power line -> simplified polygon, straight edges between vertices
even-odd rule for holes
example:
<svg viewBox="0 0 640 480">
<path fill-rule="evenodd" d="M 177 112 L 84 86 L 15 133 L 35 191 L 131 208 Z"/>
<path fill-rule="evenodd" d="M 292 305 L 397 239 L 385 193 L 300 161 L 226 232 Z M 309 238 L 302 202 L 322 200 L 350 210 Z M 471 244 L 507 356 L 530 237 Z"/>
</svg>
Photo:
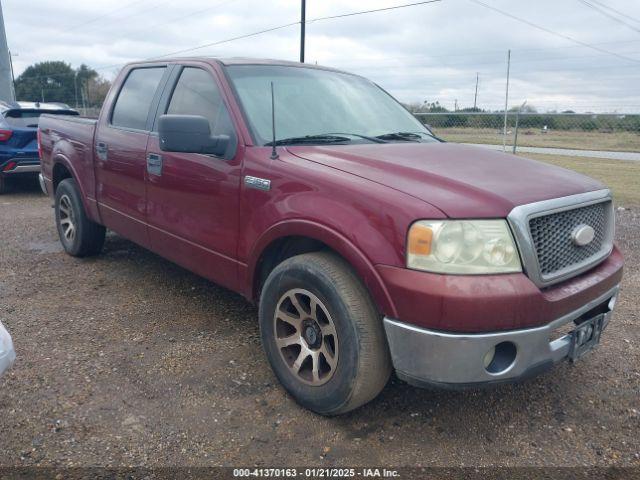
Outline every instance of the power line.
<svg viewBox="0 0 640 480">
<path fill-rule="evenodd" d="M 504 55 L 504 49 L 500 50 L 469 50 L 465 53 L 457 52 L 452 52 L 445 55 L 416 54 L 406 55 L 394 55 L 392 59 L 423 58 L 428 58 L 435 59 L 457 57 L 476 57 L 480 55 Z M 527 48 L 512 48 L 512 52 L 530 52 L 543 51 L 562 50 L 586 48 L 580 45 L 566 46 Z M 640 43 L 640 39 L 635 40 L 615 41 L 596 43 L 592 45 L 608 45 L 619 44 Z M 374 62 L 382 59 L 378 57 L 373 58 L 359 58 L 358 60 L 350 61 L 349 64 L 368 62 Z M 640 53 L 640 52 L 623 52 L 630 54 Z M 503 60 L 495 63 L 504 64 Z M 388 58 L 383 56 L 382 61 Z M 569 57 L 572 58 L 583 58 L 581 57 Z M 550 59 L 553 57 L 547 57 Z"/>
<path fill-rule="evenodd" d="M 196 50 L 213 46 L 215 46 L 237 40 L 251 37 L 278 30 L 300 24 L 299 20 L 290 23 L 277 26 L 255 32 L 250 33 L 202 45 L 168 53 L 146 59 L 148 60 L 187 53 Z"/>
<path fill-rule="evenodd" d="M 211 6 L 188 13 L 184 15 L 174 16 L 166 20 L 155 23 L 151 25 L 144 26 L 140 29 L 138 25 L 134 34 L 127 37 L 129 39 L 139 37 L 147 31 L 159 27 L 159 26 L 177 22 L 193 16 L 201 14 L 231 3 L 238 1 L 239 0 L 225 0 Z M 141 11 L 126 17 L 122 17 L 122 19 L 129 18 L 146 13 L 147 9 Z M 173 2 L 175 0 L 167 0 L 165 1 L 154 5 L 154 8 Z"/>
<path fill-rule="evenodd" d="M 535 75 L 545 72 L 564 73 L 592 71 L 597 71 L 601 73 L 605 76 L 611 74 L 618 74 L 621 70 L 628 69 L 637 69 L 637 65 L 626 65 L 622 66 L 616 65 L 600 65 L 596 66 L 565 67 L 560 70 L 556 67 L 550 68 L 538 68 L 534 70 L 519 71 L 518 78 L 525 78 L 529 75 Z M 402 72 L 397 69 L 387 69 L 383 73 L 379 73 L 380 69 L 378 67 L 377 70 L 365 75 L 369 77 L 396 77 L 401 76 L 405 78 L 418 76 L 419 77 L 424 77 L 428 71 L 440 69 L 442 67 L 424 67 L 425 72 Z M 367 69 L 367 67 L 356 66 L 349 69 L 355 73 Z M 465 71 L 472 72 L 476 70 L 475 65 L 471 65 Z M 504 75 L 496 74 L 495 78 L 500 81 Z M 487 75 L 486 71 L 480 69 L 480 73 Z M 631 75 L 625 75 L 625 77 L 631 77 Z M 463 68 L 458 70 L 464 70 Z"/>
<path fill-rule="evenodd" d="M 349 13 L 335 15 L 315 18 L 308 21 L 308 23 L 326 20 L 335 19 L 359 15 L 379 12 L 392 10 L 414 6 L 435 3 L 443 0 L 427 0 L 429 1 L 424 1 L 412 3 L 381 8 L 368 10 Z"/>
<path fill-rule="evenodd" d="M 129 4 L 106 13 L 100 15 L 89 20 L 68 28 L 64 31 L 71 31 L 96 22 L 97 21 L 118 12 L 129 8 L 133 6 L 144 2 L 148 0 L 137 0 Z"/>
<path fill-rule="evenodd" d="M 431 68 L 435 67 L 439 68 L 442 66 L 446 67 L 465 66 L 474 67 L 480 65 L 504 65 L 504 60 L 501 61 L 475 62 L 463 62 L 445 63 L 441 65 L 409 64 L 404 64 L 400 63 L 394 64 L 382 64 L 360 65 L 359 68 Z M 574 56 L 526 58 L 517 60 L 512 60 L 511 64 L 527 64 L 533 62 L 549 62 L 578 59 L 590 59 L 604 56 L 606 54 L 596 54 L 592 55 L 582 55 Z M 628 52 L 631 54 L 640 54 L 640 50 L 633 52 Z M 353 62 L 347 62 L 343 65 L 353 65 Z M 445 57 L 431 57 L 434 58 L 447 58 Z M 634 64 L 629 66 L 637 68 Z"/>
<path fill-rule="evenodd" d="M 111 27 L 110 23 L 118 22 L 118 27 L 120 27 L 123 20 L 129 20 L 134 17 L 142 15 L 146 13 L 152 9 L 157 9 L 160 7 L 173 2 L 173 0 L 167 0 L 159 2 L 155 2 L 149 5 L 145 8 L 136 12 L 120 17 L 112 19 L 108 22 L 103 25 L 102 24 L 98 26 L 97 30 L 104 30 L 105 25 L 108 31 Z M 146 27 L 143 28 L 146 29 Z"/>
<path fill-rule="evenodd" d="M 617 14 L 623 17 L 638 23 L 640 23 L 640 20 L 613 8 L 607 5 L 600 1 L 595 0 L 591 0 L 591 2 L 596 4 Z"/>
<path fill-rule="evenodd" d="M 575 43 L 616 57 L 628 61 L 636 63 L 640 63 L 640 60 L 624 56 L 616 53 L 576 39 L 572 37 L 549 29 L 536 24 L 527 20 L 504 11 L 480 1 L 481 0 L 468 0 L 471 2 L 489 9 L 537 29 L 558 37 L 568 40 Z"/>
<path fill-rule="evenodd" d="M 256 32 L 251 33 L 209 43 L 157 56 L 151 58 L 159 58 L 186 53 L 208 47 L 215 46 L 225 43 L 258 35 L 301 24 L 300 21 L 293 22 L 273 27 Z M 308 23 L 332 19 L 378 12 L 397 9 L 426 4 L 439 2 L 443 0 L 430 0 L 425 1 L 382 8 L 348 13 L 331 16 L 314 18 L 306 21 Z"/>
<path fill-rule="evenodd" d="M 616 22 L 626 26 L 631 29 L 639 33 L 640 33 L 640 29 L 611 14 L 607 12 L 601 8 L 585 0 L 577 0 L 582 4 L 592 9 L 606 17 L 615 21 Z"/>
<path fill-rule="evenodd" d="M 206 8 L 202 9 L 183 15 L 177 17 L 173 17 L 167 20 L 158 22 L 151 25 L 145 26 L 141 28 L 137 28 L 133 35 L 126 37 L 129 39 L 139 37 L 142 35 L 140 34 L 150 30 L 159 27 L 159 26 L 177 22 L 193 16 L 198 15 L 231 3 L 239 1 L 240 0 L 225 0 L 220 2 Z M 160 4 L 161 5 L 170 2 L 174 0 L 168 0 Z M 137 13 L 140 14 L 144 13 L 144 11 Z"/>
</svg>

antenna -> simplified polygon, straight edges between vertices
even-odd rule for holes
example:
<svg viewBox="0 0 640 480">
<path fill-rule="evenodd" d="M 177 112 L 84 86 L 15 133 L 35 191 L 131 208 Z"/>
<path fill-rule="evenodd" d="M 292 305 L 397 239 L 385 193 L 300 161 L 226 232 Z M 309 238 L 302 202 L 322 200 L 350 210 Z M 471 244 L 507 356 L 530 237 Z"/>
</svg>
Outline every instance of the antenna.
<svg viewBox="0 0 640 480">
<path fill-rule="evenodd" d="M 278 158 L 279 156 L 276 150 L 276 136 L 275 113 L 274 89 L 273 82 L 271 82 L 271 98 L 272 120 L 272 150 L 270 158 L 273 160 Z"/>
</svg>

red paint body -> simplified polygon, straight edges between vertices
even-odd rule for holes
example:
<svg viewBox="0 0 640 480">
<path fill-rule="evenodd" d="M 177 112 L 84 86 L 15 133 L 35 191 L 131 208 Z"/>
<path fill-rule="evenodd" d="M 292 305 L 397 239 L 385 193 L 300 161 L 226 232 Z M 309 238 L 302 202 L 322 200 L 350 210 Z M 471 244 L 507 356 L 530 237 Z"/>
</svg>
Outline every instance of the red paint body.
<svg viewBox="0 0 640 480">
<path fill-rule="evenodd" d="M 584 304 L 619 283 L 622 273 L 622 258 L 617 250 L 602 264 L 579 276 L 541 291 L 523 274 L 468 276 L 441 275 L 405 269 L 405 240 L 410 224 L 419 219 L 458 218 L 503 218 L 517 205 L 601 189 L 602 184 L 574 172 L 498 152 L 449 144 L 405 143 L 279 147 L 277 160 L 270 159 L 271 148 L 254 145 L 245 119 L 218 60 L 170 60 L 163 65 L 189 65 L 207 70 L 219 85 L 239 138 L 236 156 L 228 161 L 198 154 L 160 152 L 157 134 L 119 129 L 110 125 L 110 111 L 120 86 L 129 71 L 140 64 L 126 67 L 115 81 L 98 121 L 44 117 L 40 120 L 43 174 L 48 191 L 53 193 L 57 165 L 64 166 L 80 185 L 88 215 L 95 221 L 181 265 L 252 300 L 257 292 L 256 276 L 262 255 L 274 241 L 291 236 L 315 239 L 345 257 L 366 284 L 382 315 L 439 330 L 474 332 L 511 329 L 544 324 Z M 151 175 L 146 168 L 147 153 L 163 153 L 163 170 L 160 176 Z M 271 180 L 270 192 L 247 188 L 242 180 L 247 175 Z M 96 142 L 108 143 L 108 159 L 104 162 L 96 154 Z"/>
</svg>

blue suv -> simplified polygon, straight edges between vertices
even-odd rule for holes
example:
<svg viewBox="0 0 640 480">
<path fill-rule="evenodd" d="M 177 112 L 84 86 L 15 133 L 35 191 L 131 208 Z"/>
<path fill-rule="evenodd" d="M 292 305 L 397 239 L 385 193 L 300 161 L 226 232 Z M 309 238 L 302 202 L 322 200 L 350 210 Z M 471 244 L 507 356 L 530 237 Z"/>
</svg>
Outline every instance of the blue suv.
<svg viewBox="0 0 640 480">
<path fill-rule="evenodd" d="M 14 176 L 23 175 L 37 175 L 40 171 L 40 167 L 37 142 L 37 135 L 38 119 L 41 114 L 79 115 L 77 111 L 64 104 L 53 103 L 23 102 L 0 102 L 0 194 L 4 192 L 7 179 Z"/>
</svg>

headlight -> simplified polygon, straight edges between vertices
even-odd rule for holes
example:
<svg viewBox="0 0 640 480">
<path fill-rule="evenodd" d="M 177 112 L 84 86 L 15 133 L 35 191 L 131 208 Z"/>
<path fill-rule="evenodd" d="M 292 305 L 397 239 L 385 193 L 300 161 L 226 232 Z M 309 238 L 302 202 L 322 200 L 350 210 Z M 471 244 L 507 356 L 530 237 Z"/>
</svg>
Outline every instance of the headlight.
<svg viewBox="0 0 640 480">
<path fill-rule="evenodd" d="M 459 220 L 430 221 L 426 220 L 414 223 L 410 229 L 407 244 L 407 264 L 408 268 L 440 273 L 467 274 L 480 274 L 520 272 L 522 268 L 515 243 L 509 228 L 505 220 Z"/>
</svg>

